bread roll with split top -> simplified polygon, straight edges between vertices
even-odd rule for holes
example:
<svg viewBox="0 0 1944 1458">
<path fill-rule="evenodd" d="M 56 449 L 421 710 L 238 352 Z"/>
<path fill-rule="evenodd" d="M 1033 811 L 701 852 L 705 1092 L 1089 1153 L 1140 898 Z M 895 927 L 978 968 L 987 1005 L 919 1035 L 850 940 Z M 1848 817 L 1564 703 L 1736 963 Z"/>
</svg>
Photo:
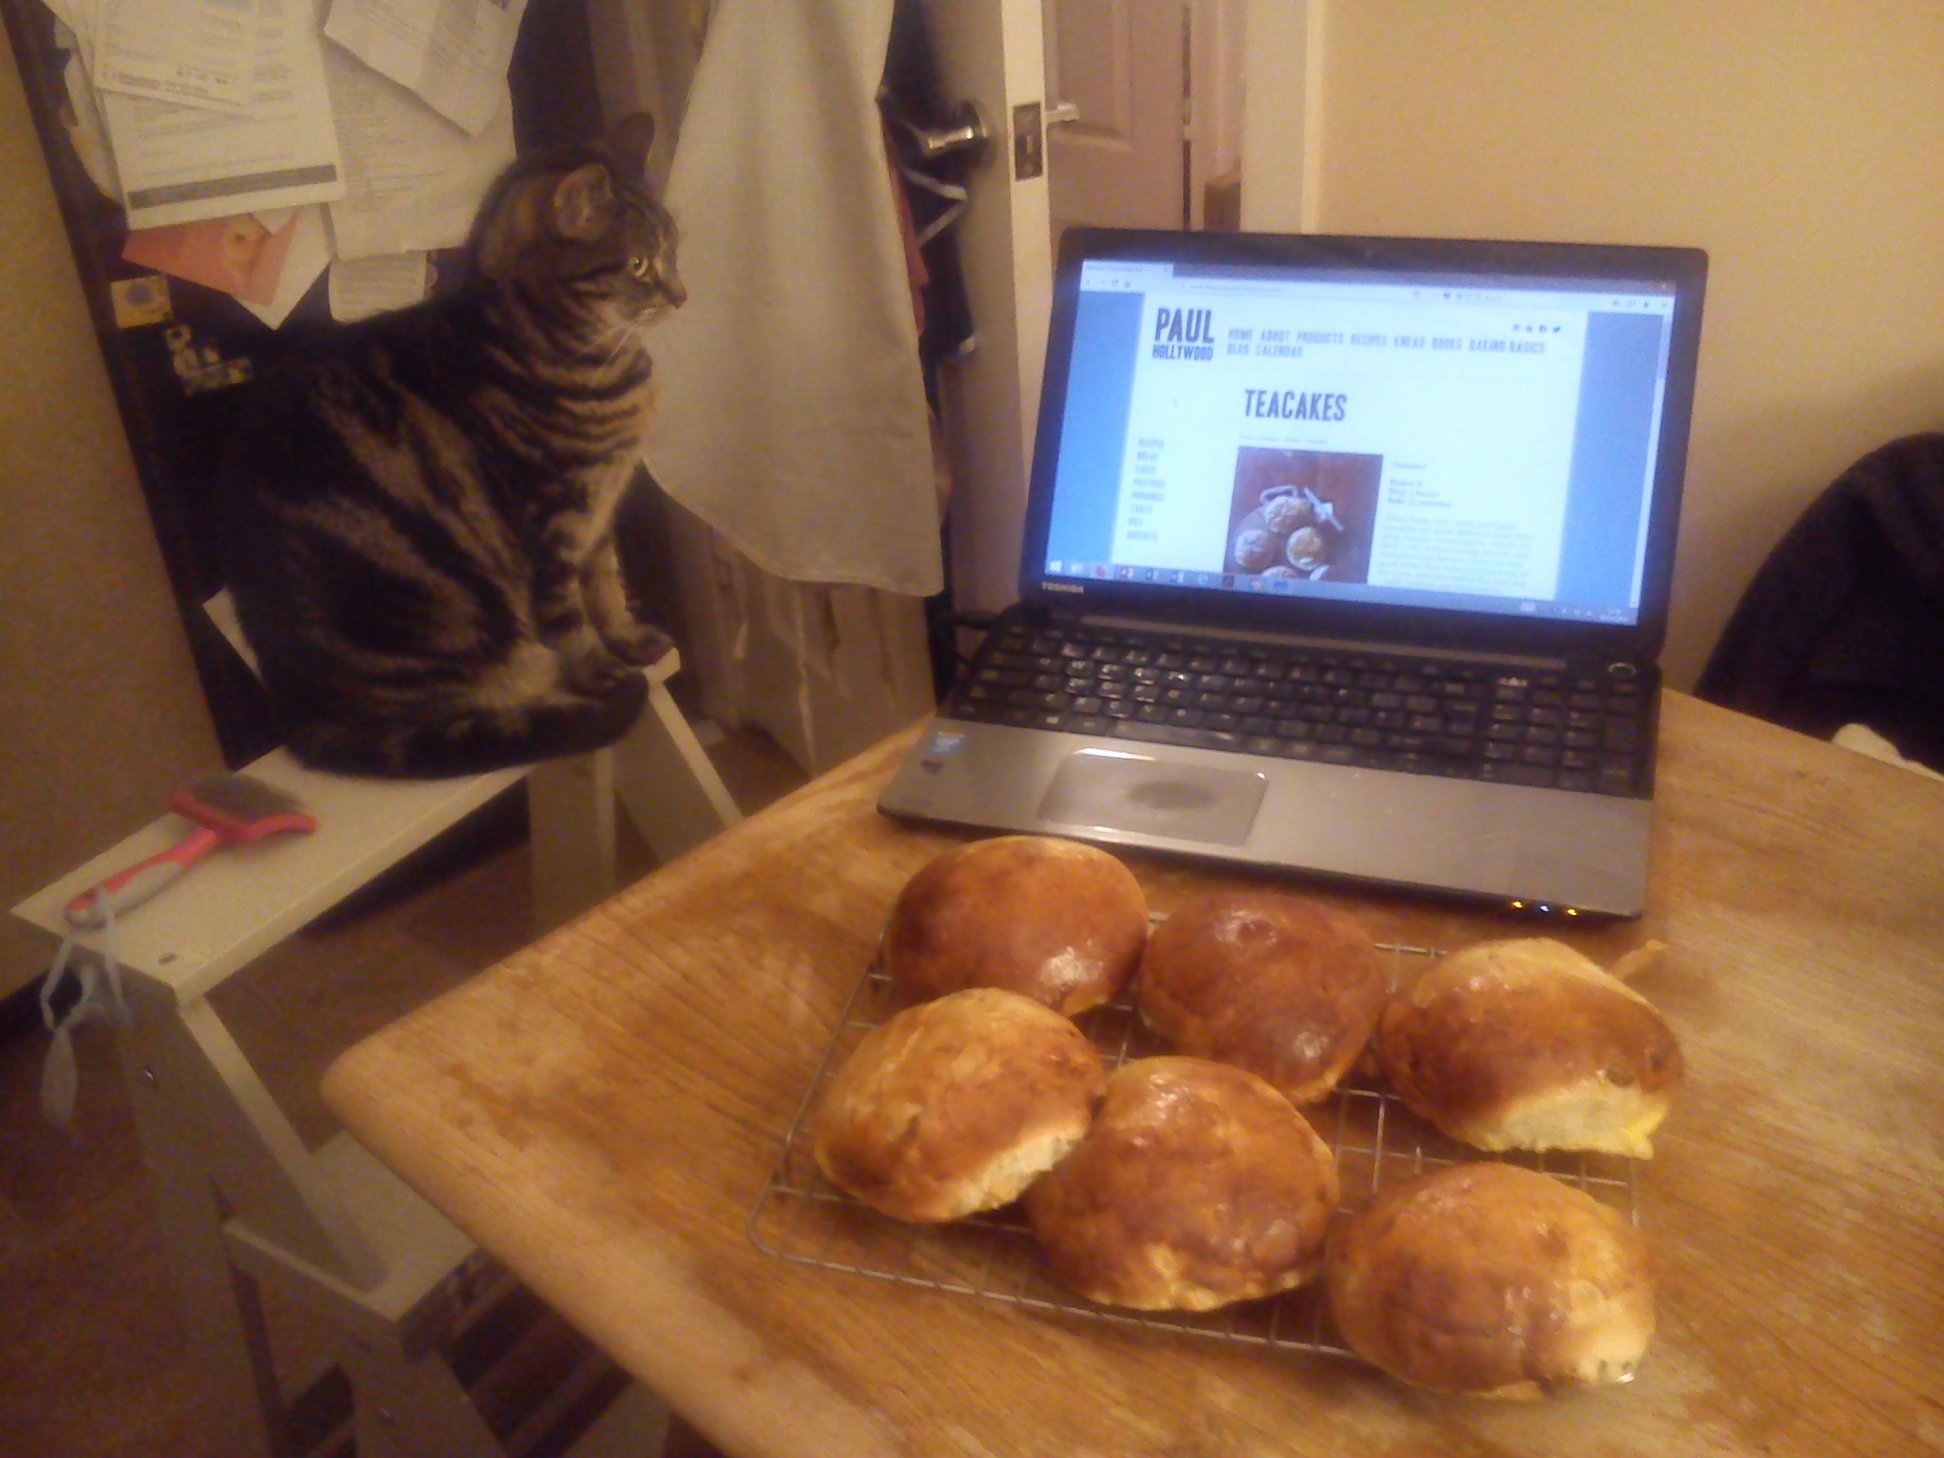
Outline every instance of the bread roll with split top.
<svg viewBox="0 0 1944 1458">
<path fill-rule="evenodd" d="M 1147 1310 L 1203 1310 L 1296 1288 L 1320 1273 L 1327 1227 L 1339 1195 L 1332 1154 L 1299 1112 L 1267 1083 L 1244 1069 L 1197 1059 L 1169 1056 L 1130 1061 L 1109 1076 L 1104 1099 L 1086 1136 L 1064 1160 L 1025 1192 L 1024 1206 L 1034 1234 L 1055 1276 L 1068 1288 L 1097 1303 Z"/>
<path fill-rule="evenodd" d="M 1096 1049 L 1071 1021 L 1027 997 L 995 989 L 970 989 L 905 1009 L 866 1033 L 829 1082 L 814 1118 L 812 1149 L 818 1165 L 835 1185 L 884 1214 L 909 1221 L 942 1222 L 1005 1205 L 1068 1152 L 1084 1135 L 1104 1088 L 1105 1072 Z"/>
<path fill-rule="evenodd" d="M 903 1000 L 917 1001 L 976 986 L 999 987 L 1029 997 L 1069 1017 L 1113 999 L 1132 976 L 1148 934 L 1146 895 L 1130 870 L 1115 857 L 1093 846 L 1053 837 L 1019 835 L 977 840 L 942 854 L 920 869 L 899 892 L 887 921 L 881 951 L 882 965 Z"/>
<path fill-rule="evenodd" d="M 1528 1399 L 1558 1389 L 1628 1381 L 1646 1352 L 1655 1324 L 1652 1267 L 1644 1241 L 1622 1213 L 1551 1177 L 1505 1163 L 1461 1163 L 1405 1181 L 1338 1224 L 1330 1239 L 1326 1275 L 1329 1304 L 1340 1334 L 1351 1349 L 1398 1380 L 1439 1391 Z"/>
<path fill-rule="evenodd" d="M 1652 1134 L 1667 1114 L 1684 1069 L 1680 1048 L 1666 1021 L 1646 999 L 1569 946 L 1550 938 L 1482 942 L 1444 956 L 1391 996 L 1380 1025 L 1376 1046 L 1384 1072 L 1406 1105 L 1450 1136 L 1487 1151 L 1563 1149 L 1650 1157 Z"/>
<path fill-rule="evenodd" d="M 1389 987 L 1370 934 L 1350 915 L 1318 902 L 1272 889 L 1212 894 L 1186 905 L 1153 928 L 1139 971 L 1135 1001 L 1143 1021 L 1178 1052 L 1236 1064 L 1262 1076 L 1294 1103 L 1307 1104 L 1325 1097 L 1356 1061 L 1378 1025 Z"/>
</svg>

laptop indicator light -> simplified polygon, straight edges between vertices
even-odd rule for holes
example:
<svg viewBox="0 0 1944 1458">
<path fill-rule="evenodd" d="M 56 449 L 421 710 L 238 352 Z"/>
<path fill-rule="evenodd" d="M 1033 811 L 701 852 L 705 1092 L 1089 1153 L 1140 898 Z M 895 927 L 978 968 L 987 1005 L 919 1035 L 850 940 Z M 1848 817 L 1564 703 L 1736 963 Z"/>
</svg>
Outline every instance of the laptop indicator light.
<svg viewBox="0 0 1944 1458">
<path fill-rule="evenodd" d="M 1508 904 L 1511 910 L 1549 916 L 1556 913 L 1569 917 L 1577 917 L 1581 914 L 1580 909 L 1573 907 L 1560 907 L 1556 908 L 1549 903 L 1529 903 L 1522 899 L 1513 899 Z"/>
</svg>

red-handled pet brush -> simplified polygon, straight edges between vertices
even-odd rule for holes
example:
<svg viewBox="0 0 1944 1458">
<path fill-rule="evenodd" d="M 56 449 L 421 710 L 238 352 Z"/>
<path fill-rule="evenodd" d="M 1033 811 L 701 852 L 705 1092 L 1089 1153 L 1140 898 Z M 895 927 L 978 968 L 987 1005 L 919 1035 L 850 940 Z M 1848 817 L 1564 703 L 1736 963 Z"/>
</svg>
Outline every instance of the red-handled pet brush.
<svg viewBox="0 0 1944 1458">
<path fill-rule="evenodd" d="M 228 845 L 253 843 L 278 832 L 315 832 L 316 820 L 299 810 L 291 796 L 247 775 L 218 775 L 202 780 L 170 797 L 169 808 L 194 823 L 194 830 L 174 846 L 120 872 L 73 899 L 65 909 L 68 922 L 80 928 L 93 928 L 105 925 L 109 909 L 119 914 L 158 894 L 209 852 Z"/>
</svg>

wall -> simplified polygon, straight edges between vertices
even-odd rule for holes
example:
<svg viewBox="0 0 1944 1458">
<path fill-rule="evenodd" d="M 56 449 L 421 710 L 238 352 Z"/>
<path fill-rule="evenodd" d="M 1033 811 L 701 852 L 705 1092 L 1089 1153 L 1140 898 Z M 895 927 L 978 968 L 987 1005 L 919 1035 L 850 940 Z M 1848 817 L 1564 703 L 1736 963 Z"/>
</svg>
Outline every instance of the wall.
<svg viewBox="0 0 1944 1458">
<path fill-rule="evenodd" d="M 1858 455 L 1904 432 L 1944 427 L 1944 86 L 1944 6 L 1930 0 L 1576 0 L 1570 4 L 1486 0 L 1252 0 L 1249 139 L 1281 135 L 1304 145 L 1250 150 L 1244 157 L 1247 226 L 1357 233 L 1524 237 L 1702 246 L 1712 258 L 1667 666 L 1676 687 L 1690 684 L 1751 573 L 1802 506 Z M 1307 156 L 1308 174 L 1294 190 L 1289 176 Z M 1312 80 L 1306 137 L 1302 75 Z"/>
<path fill-rule="evenodd" d="M 5 32 L 0 34 L 0 193 L 8 199 L 6 247 L 0 249 L 0 299 L 6 300 L 8 365 L 0 392 L 0 756 L 0 912 L 156 816 L 179 784 L 222 765 L 164 573 Z M 49 948 L 9 918 L 0 918 L 0 995 L 23 983 L 44 967 Z"/>
</svg>

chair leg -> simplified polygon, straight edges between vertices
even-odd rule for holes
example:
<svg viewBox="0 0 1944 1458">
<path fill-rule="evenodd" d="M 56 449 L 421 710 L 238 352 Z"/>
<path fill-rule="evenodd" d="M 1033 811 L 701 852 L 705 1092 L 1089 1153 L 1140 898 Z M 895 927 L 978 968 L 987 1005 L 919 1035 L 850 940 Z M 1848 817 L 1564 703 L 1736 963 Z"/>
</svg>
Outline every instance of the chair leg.
<svg viewBox="0 0 1944 1458">
<path fill-rule="evenodd" d="M 282 1404 L 270 1359 L 254 1283 L 231 1266 L 223 1236 L 225 1213 L 213 1183 L 175 1139 L 173 1124 L 161 1105 L 165 1095 L 126 1035 L 117 1039 L 120 1062 L 136 1126 L 157 1231 L 178 1297 L 178 1305 L 205 1380 L 217 1396 L 211 1416 L 222 1426 L 212 1437 L 223 1452 L 243 1458 L 276 1458 L 286 1450 Z"/>
<path fill-rule="evenodd" d="M 352 1386 L 354 1410 L 353 1429 L 359 1458 L 506 1458 L 504 1450 L 441 1355 L 434 1351 L 410 1357 L 394 1337 L 357 1333 L 342 1348 L 339 1356 Z"/>
<path fill-rule="evenodd" d="M 565 923 L 612 894 L 616 887 L 616 831 L 614 758 L 611 749 L 592 754 L 540 763 L 529 772 L 526 781 L 529 812 L 529 852 L 536 931 L 543 933 Z"/>
<path fill-rule="evenodd" d="M 726 1458 L 718 1448 L 677 1414 L 671 1413 L 659 1458 Z"/>
<path fill-rule="evenodd" d="M 742 819 L 741 813 L 699 741 L 663 683 L 651 683 L 648 707 L 634 727 L 613 747 L 615 791 L 635 825 L 661 862 L 666 863 Z"/>
</svg>

